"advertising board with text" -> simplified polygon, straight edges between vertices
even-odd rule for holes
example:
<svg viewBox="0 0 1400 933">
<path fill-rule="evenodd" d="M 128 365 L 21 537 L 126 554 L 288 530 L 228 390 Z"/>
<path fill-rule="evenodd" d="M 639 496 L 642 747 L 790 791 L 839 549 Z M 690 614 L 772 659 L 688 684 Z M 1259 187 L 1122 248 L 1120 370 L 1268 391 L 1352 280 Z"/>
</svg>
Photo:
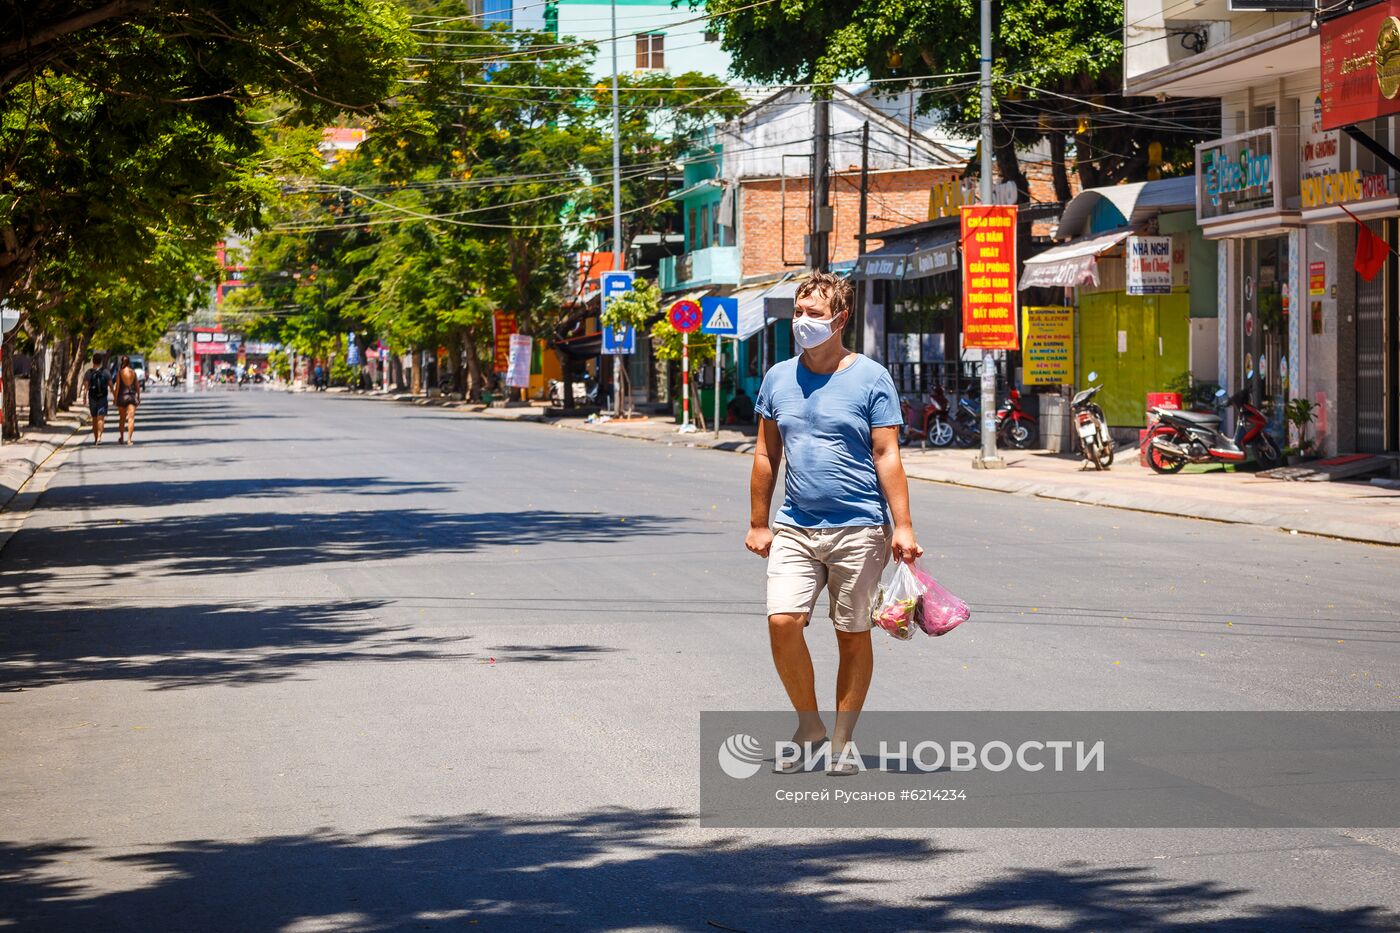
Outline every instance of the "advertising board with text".
<svg viewBox="0 0 1400 933">
<path fill-rule="evenodd" d="M 497 373 L 504 373 L 508 371 L 510 358 L 510 337 L 517 332 L 518 327 L 515 315 L 501 312 L 493 312 L 494 338 L 494 354 L 493 371 Z"/>
<path fill-rule="evenodd" d="M 1172 291 L 1172 241 L 1170 236 L 1130 236 L 1125 240 L 1126 286 L 1127 294 L 1136 296 L 1153 295 L 1169 295 Z"/>
<path fill-rule="evenodd" d="M 1027 307 L 1023 309 L 1024 319 L 1023 380 L 1024 385 L 1050 385 L 1073 384 L 1074 377 L 1074 309 L 1066 306 Z"/>
<path fill-rule="evenodd" d="M 1385 1 L 1322 23 L 1320 29 L 1320 66 L 1322 109 L 1321 129 L 1330 130 L 1400 112 L 1400 0 Z"/>
<path fill-rule="evenodd" d="M 963 206 L 961 217 L 961 238 L 963 253 L 963 343 L 964 349 L 1018 349 L 1016 266 L 1017 207 L 999 205 Z"/>
</svg>

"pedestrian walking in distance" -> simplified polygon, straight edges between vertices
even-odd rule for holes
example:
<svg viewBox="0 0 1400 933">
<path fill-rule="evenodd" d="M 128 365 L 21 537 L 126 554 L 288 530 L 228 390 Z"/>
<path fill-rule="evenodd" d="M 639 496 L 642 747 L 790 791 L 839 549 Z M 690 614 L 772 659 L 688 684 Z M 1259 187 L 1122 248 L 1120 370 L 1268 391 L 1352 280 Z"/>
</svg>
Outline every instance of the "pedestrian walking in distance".
<svg viewBox="0 0 1400 933">
<path fill-rule="evenodd" d="M 828 738 L 818 707 L 814 671 L 804 634 L 820 592 L 826 590 L 839 651 L 836 685 L 836 720 L 830 739 L 828 774 L 856 773 L 847 748 L 873 676 L 872 613 L 883 569 L 891 557 L 912 563 L 921 553 L 910 517 L 907 480 L 899 452 L 900 400 L 889 373 L 877 361 L 846 349 L 841 338 L 852 317 L 853 287 L 841 277 L 816 272 L 797 288 L 792 331 L 802 354 L 773 366 L 764 378 L 754 409 L 760 419 L 751 478 L 751 516 L 745 546 L 767 560 L 767 609 L 771 652 L 779 676 L 799 719 L 793 741 L 812 751 Z M 784 501 L 770 528 L 771 506 L 778 470 L 786 456 Z"/>
<path fill-rule="evenodd" d="M 116 377 L 115 392 L 119 418 L 119 442 L 129 445 L 134 441 L 134 422 L 136 410 L 140 403 L 141 389 L 137 374 L 130 364 L 129 356 L 122 356 Z"/>
<path fill-rule="evenodd" d="M 105 366 L 105 360 L 103 354 L 93 354 L 90 368 L 83 376 L 83 392 L 93 422 L 93 445 L 101 444 L 111 391 L 112 380 Z"/>
</svg>

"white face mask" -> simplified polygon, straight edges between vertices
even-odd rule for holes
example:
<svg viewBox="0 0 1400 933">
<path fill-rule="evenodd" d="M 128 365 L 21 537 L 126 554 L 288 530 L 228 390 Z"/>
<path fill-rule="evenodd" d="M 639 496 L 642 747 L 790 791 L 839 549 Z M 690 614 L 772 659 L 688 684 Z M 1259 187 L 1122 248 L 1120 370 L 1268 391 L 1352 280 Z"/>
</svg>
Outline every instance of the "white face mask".
<svg viewBox="0 0 1400 933">
<path fill-rule="evenodd" d="M 793 320 L 792 329 L 795 341 L 804 350 L 815 348 L 832 338 L 835 319 L 817 319 L 804 315 Z"/>
</svg>

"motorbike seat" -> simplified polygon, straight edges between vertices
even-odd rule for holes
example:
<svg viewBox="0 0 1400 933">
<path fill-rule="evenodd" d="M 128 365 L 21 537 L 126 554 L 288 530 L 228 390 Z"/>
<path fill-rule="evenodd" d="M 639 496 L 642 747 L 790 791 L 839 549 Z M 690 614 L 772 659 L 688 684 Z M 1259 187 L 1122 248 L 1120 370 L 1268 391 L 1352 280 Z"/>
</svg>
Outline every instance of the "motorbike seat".
<svg viewBox="0 0 1400 933">
<path fill-rule="evenodd" d="M 1159 416 L 1164 420 L 1173 420 L 1191 423 L 1204 426 L 1211 425 L 1218 425 L 1221 421 L 1221 417 L 1213 413 L 1178 410 L 1159 410 Z"/>
</svg>

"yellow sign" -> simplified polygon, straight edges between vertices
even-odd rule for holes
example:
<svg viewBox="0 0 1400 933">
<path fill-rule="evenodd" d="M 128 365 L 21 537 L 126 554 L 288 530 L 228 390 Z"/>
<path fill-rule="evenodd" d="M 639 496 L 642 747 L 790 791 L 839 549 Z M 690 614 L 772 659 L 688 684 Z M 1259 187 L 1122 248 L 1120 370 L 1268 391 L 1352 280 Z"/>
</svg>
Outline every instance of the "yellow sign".
<svg viewBox="0 0 1400 933">
<path fill-rule="evenodd" d="M 932 185 L 930 192 L 928 219 L 934 219 L 945 217 L 958 216 L 962 206 L 979 203 L 978 190 L 978 182 L 959 179 L 954 177 Z"/>
<path fill-rule="evenodd" d="M 1074 384 L 1074 308 L 1061 306 L 1023 307 L 1023 385 L 1049 385 Z"/>
<path fill-rule="evenodd" d="M 1302 208 L 1306 210 L 1338 204 L 1342 204 L 1384 197 L 1389 194 L 1388 177 L 1382 174 L 1363 175 L 1358 169 L 1308 177 L 1301 180 L 1300 185 Z"/>
</svg>

